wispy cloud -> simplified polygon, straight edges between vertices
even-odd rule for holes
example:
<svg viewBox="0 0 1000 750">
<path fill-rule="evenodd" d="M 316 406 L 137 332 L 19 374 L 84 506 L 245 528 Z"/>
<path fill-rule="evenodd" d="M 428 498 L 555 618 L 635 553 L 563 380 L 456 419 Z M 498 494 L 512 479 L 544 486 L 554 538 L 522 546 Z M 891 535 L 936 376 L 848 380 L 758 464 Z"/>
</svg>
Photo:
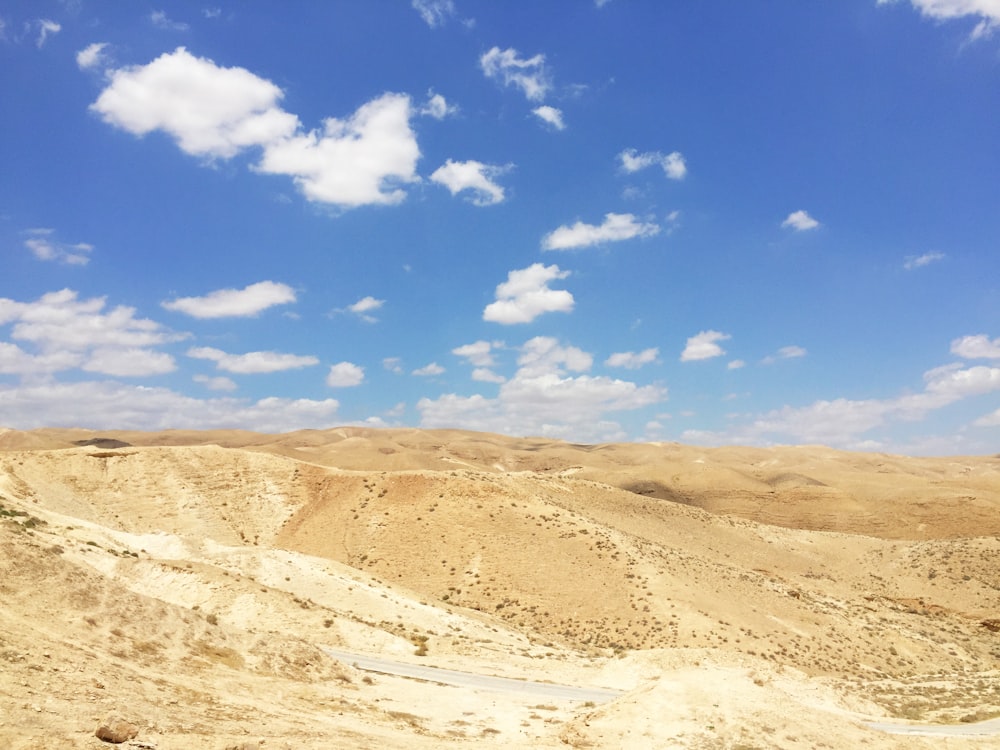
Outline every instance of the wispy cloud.
<svg viewBox="0 0 1000 750">
<path fill-rule="evenodd" d="M 223 289 L 214 291 L 202 297 L 188 297 L 162 302 L 161 306 L 168 310 L 180 312 L 199 319 L 206 319 L 228 317 L 252 317 L 275 305 L 286 304 L 296 301 L 296 295 L 293 289 L 288 285 L 271 281 L 262 281 L 248 286 L 242 289 Z"/>
<path fill-rule="evenodd" d="M 930 252 L 917 256 L 908 256 L 905 260 L 903 266 L 905 270 L 914 270 L 945 259 L 947 257 L 944 253 L 938 252 Z"/>
<path fill-rule="evenodd" d="M 532 110 L 532 113 L 554 129 L 560 131 L 566 129 L 562 111 L 557 108 L 547 105 L 542 105 Z"/>
<path fill-rule="evenodd" d="M 91 44 L 76 54 L 76 60 L 78 67 L 82 70 L 87 70 L 102 66 L 106 63 L 106 56 L 103 51 L 108 45 L 103 42 L 100 42 Z"/>
<path fill-rule="evenodd" d="M 436 362 L 431 362 L 423 367 L 413 370 L 411 374 L 418 376 L 427 377 L 439 375 L 445 373 L 445 368 L 441 366 Z"/>
<path fill-rule="evenodd" d="M 436 28 L 445 24 L 447 20 L 455 14 L 455 8 L 453 0 L 412 0 L 412 7 L 416 10 L 427 25 L 432 28 Z"/>
<path fill-rule="evenodd" d="M 530 101 L 542 101 L 551 87 L 550 76 L 545 66 L 545 56 L 541 53 L 529 58 L 520 58 L 516 49 L 510 48 L 503 50 L 495 46 L 481 56 L 480 66 L 486 76 L 500 81 L 506 86 L 516 86 Z"/>
<path fill-rule="evenodd" d="M 88 243 L 81 243 L 67 244 L 56 240 L 54 236 L 55 232 L 52 228 L 32 228 L 23 232 L 29 237 L 24 240 L 24 244 L 37 259 L 69 265 L 84 265 L 89 264 L 94 247 Z"/>
<path fill-rule="evenodd" d="M 159 29 L 179 32 L 188 31 L 190 28 L 189 24 L 182 22 L 178 22 L 170 19 L 164 11 L 152 11 L 150 17 L 151 22 Z"/>
<path fill-rule="evenodd" d="M 668 154 L 664 154 L 658 151 L 638 153 L 636 149 L 627 149 L 619 154 L 622 168 L 626 173 L 633 173 L 654 165 L 659 165 L 669 179 L 683 180 L 687 173 L 687 165 L 684 157 L 680 152 L 675 151 Z"/>
<path fill-rule="evenodd" d="M 621 367 L 627 369 L 638 369 L 647 364 L 656 362 L 659 356 L 659 348 L 649 348 L 639 352 L 625 352 L 615 353 L 609 356 L 604 365 L 611 367 Z"/>
<path fill-rule="evenodd" d="M 772 364 L 781 360 L 799 358 L 807 355 L 807 350 L 799 346 L 793 345 L 789 345 L 779 349 L 777 353 L 765 357 L 762 361 L 763 364 Z"/>
<path fill-rule="evenodd" d="M 44 46 L 50 36 L 54 35 L 60 32 L 62 28 L 60 24 L 49 19 L 37 19 L 33 22 L 38 31 L 36 39 L 36 47 L 40 49 Z"/>
<path fill-rule="evenodd" d="M 563 225 L 554 230 L 542 239 L 542 250 L 566 250 L 591 246 L 609 242 L 617 242 L 639 237 L 649 237 L 658 234 L 661 228 L 653 222 L 641 222 L 632 214 L 606 213 L 603 224 L 593 225 L 579 221 L 571 225 Z"/>
</svg>

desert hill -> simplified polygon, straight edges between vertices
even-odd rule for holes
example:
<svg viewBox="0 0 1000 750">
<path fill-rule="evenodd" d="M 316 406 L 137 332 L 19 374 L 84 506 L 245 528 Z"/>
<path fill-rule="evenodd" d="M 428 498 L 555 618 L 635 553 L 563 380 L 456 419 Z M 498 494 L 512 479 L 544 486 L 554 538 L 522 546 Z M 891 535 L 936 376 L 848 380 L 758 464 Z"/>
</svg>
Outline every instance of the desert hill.
<svg viewBox="0 0 1000 750">
<path fill-rule="evenodd" d="M 0 738 L 12 747 L 101 747 L 93 729 L 108 710 L 131 715 L 141 731 L 135 742 L 155 747 L 432 747 L 491 744 L 525 747 L 988 747 L 998 738 L 895 736 L 865 726 L 878 718 L 969 723 L 1000 716 L 1000 463 L 998 457 L 923 458 L 845 453 L 819 447 L 706 449 L 670 444 L 592 446 L 464 432 L 343 428 L 276 435 L 235 432 L 0 431 Z M 323 653 L 324 646 L 406 662 L 623 692 L 611 701 L 549 701 L 373 674 Z"/>
</svg>

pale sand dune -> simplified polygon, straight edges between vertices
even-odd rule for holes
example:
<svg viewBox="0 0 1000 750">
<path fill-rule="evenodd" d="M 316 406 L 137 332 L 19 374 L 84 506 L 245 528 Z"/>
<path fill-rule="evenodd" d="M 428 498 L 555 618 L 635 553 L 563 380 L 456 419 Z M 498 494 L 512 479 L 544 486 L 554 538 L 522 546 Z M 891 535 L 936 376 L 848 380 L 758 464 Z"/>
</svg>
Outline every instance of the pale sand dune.
<svg viewBox="0 0 1000 750">
<path fill-rule="evenodd" d="M 159 748 L 218 747 L 265 739 L 264 748 L 505 746 L 524 747 L 836 748 L 995 747 L 995 738 L 893 736 L 866 727 L 866 719 L 965 721 L 1000 716 L 1000 461 L 995 457 L 931 459 L 837 452 L 825 448 L 705 449 L 672 444 L 591 446 L 463 432 L 344 428 L 274 436 L 227 431 L 146 433 L 49 429 L 0 433 L 0 745 L 13 748 L 103 746 L 92 734 L 103 714 L 119 709 L 141 726 L 138 740 Z M 368 674 L 325 656 L 320 646 L 493 675 L 626 691 L 622 697 L 602 705 L 556 702 Z"/>
</svg>

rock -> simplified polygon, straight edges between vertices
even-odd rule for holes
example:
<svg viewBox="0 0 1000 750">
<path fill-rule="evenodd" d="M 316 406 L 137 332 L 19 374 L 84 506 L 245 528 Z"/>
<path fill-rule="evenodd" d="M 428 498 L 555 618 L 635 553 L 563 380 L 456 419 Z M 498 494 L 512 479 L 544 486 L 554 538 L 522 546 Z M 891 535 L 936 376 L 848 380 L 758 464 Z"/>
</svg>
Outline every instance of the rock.
<svg viewBox="0 0 1000 750">
<path fill-rule="evenodd" d="M 134 738 L 138 733 L 138 727 L 127 720 L 118 714 L 111 713 L 104 719 L 95 732 L 95 736 L 103 741 L 111 743 L 121 743 Z"/>
</svg>

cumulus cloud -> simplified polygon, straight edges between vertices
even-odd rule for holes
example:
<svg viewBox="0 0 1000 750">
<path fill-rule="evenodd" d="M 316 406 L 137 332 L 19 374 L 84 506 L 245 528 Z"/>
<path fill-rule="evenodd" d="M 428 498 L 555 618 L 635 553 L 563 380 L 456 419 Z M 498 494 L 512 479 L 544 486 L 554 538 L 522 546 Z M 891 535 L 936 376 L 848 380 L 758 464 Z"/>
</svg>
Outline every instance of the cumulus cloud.
<svg viewBox="0 0 1000 750">
<path fill-rule="evenodd" d="M 474 160 L 459 162 L 448 159 L 445 164 L 433 172 L 430 177 L 431 180 L 448 188 L 452 195 L 468 190 L 472 193 L 471 202 L 479 206 L 493 205 L 502 202 L 505 197 L 504 189 L 492 180 L 509 170 L 509 166 L 504 167 L 484 164 Z"/>
<path fill-rule="evenodd" d="M 744 360 L 738 359 L 730 361 L 727 365 L 727 369 L 734 370 L 743 368 L 746 364 Z"/>
<path fill-rule="evenodd" d="M 538 54 L 530 58 L 520 58 L 516 49 L 510 48 L 503 50 L 495 46 L 480 57 L 480 66 L 486 76 L 501 82 L 506 86 L 514 86 L 520 89 L 530 101 L 542 101 L 551 86 L 550 78 L 545 66 L 545 55 Z"/>
<path fill-rule="evenodd" d="M 156 130 L 163 130 L 175 139 L 182 150 L 196 156 L 230 158 L 249 146 L 262 146 L 292 135 L 298 127 L 298 119 L 277 106 L 283 94 L 277 86 L 243 68 L 224 68 L 207 59 L 194 57 L 182 46 L 171 53 L 165 53 L 147 65 L 124 68 L 112 71 L 110 83 L 90 107 L 107 123 L 137 135 L 144 135 Z"/>
<path fill-rule="evenodd" d="M 431 362 L 426 366 L 413 370 L 412 374 L 418 376 L 426 377 L 439 375 L 445 373 L 445 368 L 435 362 Z"/>
<path fill-rule="evenodd" d="M 229 317 L 253 317 L 272 306 L 294 302 L 296 298 L 294 290 L 286 284 L 269 281 L 263 281 L 248 286 L 242 289 L 223 289 L 214 291 L 202 297 L 188 297 L 162 302 L 161 306 L 168 310 L 179 312 L 201 319 Z"/>
<path fill-rule="evenodd" d="M 626 149 L 619 154 L 622 168 L 626 173 L 632 173 L 654 165 L 659 165 L 669 179 L 681 180 L 687 175 L 687 168 L 684 156 L 680 152 L 675 151 L 665 155 L 659 151 L 640 153 L 635 149 Z"/>
<path fill-rule="evenodd" d="M 87 70 L 104 65 L 106 61 L 106 57 L 103 51 L 107 46 L 107 43 L 100 42 L 98 43 L 93 43 L 77 53 L 76 60 L 78 67 L 82 70 Z"/>
<path fill-rule="evenodd" d="M 332 365 L 326 379 L 326 385 L 330 387 L 353 387 L 359 385 L 364 382 L 364 369 L 356 364 L 345 361 Z"/>
<path fill-rule="evenodd" d="M 563 119 L 562 111 L 557 108 L 547 105 L 542 105 L 532 110 L 532 113 L 544 122 L 556 130 L 564 130 L 566 126 Z"/>
<path fill-rule="evenodd" d="M 186 335 L 172 332 L 152 320 L 136 318 L 134 308 L 119 306 L 105 312 L 105 297 L 79 300 L 77 292 L 66 289 L 46 294 L 34 302 L 23 303 L 0 297 L 0 325 L 12 324 L 11 339 L 25 343 L 29 350 L 12 343 L 0 342 L 0 372 L 25 376 L 35 376 L 78 368 L 93 372 L 125 377 L 163 374 L 175 370 L 175 363 L 170 355 L 155 351 L 154 347 L 184 339 Z"/>
<path fill-rule="evenodd" d="M 570 226 L 562 225 L 542 238 L 542 250 L 565 250 L 591 246 L 607 242 L 623 241 L 637 237 L 647 237 L 656 235 L 660 231 L 660 227 L 654 223 L 638 221 L 633 214 L 606 213 L 604 222 L 600 225 L 593 225 L 578 221 Z"/>
<path fill-rule="evenodd" d="M 186 352 L 189 357 L 214 361 L 219 370 L 240 374 L 253 374 L 270 373 L 302 368 L 319 364 L 319 359 L 313 356 L 305 356 L 269 351 L 256 351 L 243 354 L 230 354 L 212 347 L 193 347 Z"/>
<path fill-rule="evenodd" d="M 90 260 L 90 255 L 94 248 L 90 243 L 65 244 L 54 239 L 54 230 L 50 228 L 34 228 L 24 231 L 29 236 L 23 243 L 32 253 L 39 260 L 56 262 L 67 265 L 87 265 Z"/>
<path fill-rule="evenodd" d="M 945 259 L 947 257 L 944 253 L 938 252 L 930 252 L 917 256 L 908 256 L 905 260 L 903 266 L 905 270 L 914 270 Z"/>
<path fill-rule="evenodd" d="M 491 367 L 495 365 L 495 359 L 492 352 L 495 343 L 483 340 L 479 340 L 473 343 L 457 347 L 452 350 L 452 353 L 467 360 L 471 364 L 480 367 Z"/>
<path fill-rule="evenodd" d="M 423 398 L 417 404 L 423 427 L 458 427 L 509 434 L 542 435 L 580 440 L 606 440 L 623 439 L 624 433 L 617 423 L 606 418 L 606 414 L 640 408 L 666 399 L 666 389 L 658 386 L 639 386 L 631 382 L 603 377 L 569 374 L 589 370 L 593 360 L 591 355 L 575 347 L 563 345 L 551 337 L 535 337 L 522 346 L 518 362 L 519 368 L 513 378 L 501 383 L 498 394 L 494 399 L 481 395 L 465 396 L 449 393 L 435 399 Z"/>
<path fill-rule="evenodd" d="M 479 382 L 498 383 L 502 383 L 506 382 L 506 378 L 487 367 L 476 367 L 473 371 L 471 376 L 472 380 Z"/>
<path fill-rule="evenodd" d="M 398 357 L 387 357 L 382 360 L 382 365 L 384 369 L 395 374 L 402 374 L 403 370 L 401 364 L 401 359 Z"/>
<path fill-rule="evenodd" d="M 496 289 L 496 301 L 490 304 L 484 309 L 483 320 L 505 324 L 529 323 L 545 312 L 571 312 L 574 306 L 573 295 L 567 291 L 550 289 L 549 283 L 553 281 L 563 279 L 570 275 L 570 271 L 561 271 L 557 265 L 545 266 L 538 262 L 524 269 L 510 271 L 506 282 L 499 284 Z"/>
<path fill-rule="evenodd" d="M 165 388 L 126 385 L 111 381 L 87 381 L 74 383 L 46 383 L 16 386 L 0 385 L 0 411 L 4 416 L 5 425 L 25 429 L 62 425 L 95 429 L 144 430 L 187 429 L 242 429 L 275 433 L 308 428 L 323 429 L 335 427 L 339 402 L 333 399 L 317 400 L 269 397 L 254 402 L 229 397 L 206 399 L 193 398 Z"/>
<path fill-rule="evenodd" d="M 1000 359 L 1000 338 L 990 340 L 988 336 L 983 334 L 965 336 L 952 341 L 950 351 L 955 354 L 966 359 Z"/>
<path fill-rule="evenodd" d="M 812 217 L 804 210 L 800 210 L 790 213 L 780 225 L 784 228 L 791 228 L 797 231 L 804 231 L 814 229 L 820 226 L 820 223 Z"/>
<path fill-rule="evenodd" d="M 607 358 L 605 365 L 611 367 L 621 367 L 627 369 L 638 369 L 647 364 L 652 363 L 657 361 L 659 354 L 659 348 L 649 348 L 639 352 L 626 352 L 614 353 Z"/>
<path fill-rule="evenodd" d="M 420 155 L 415 135 L 410 126 L 411 106 L 409 96 L 387 93 L 363 105 L 348 120 L 326 119 L 323 129 L 274 141 L 268 144 L 256 169 L 262 173 L 289 175 L 309 200 L 349 207 L 398 204 L 407 195 L 400 185 L 417 182 L 416 163 Z"/>
<path fill-rule="evenodd" d="M 110 82 L 90 108 L 109 124 L 140 136 L 159 130 L 171 136 L 185 153 L 210 159 L 229 159 L 249 148 L 261 148 L 261 158 L 253 168 L 260 173 L 290 176 L 307 199 L 348 208 L 364 205 L 398 203 L 406 197 L 401 185 L 418 181 L 415 169 L 420 150 L 410 125 L 411 103 L 406 95 L 386 93 L 365 104 L 346 120 L 327 118 L 322 129 L 304 132 L 297 117 L 278 106 L 284 94 L 275 84 L 239 67 L 222 67 L 207 59 L 192 56 L 183 46 L 146 64 L 111 71 Z"/>
<path fill-rule="evenodd" d="M 686 346 L 682 353 L 680 358 L 682 362 L 708 359 L 724 355 L 725 351 L 718 342 L 731 339 L 731 335 L 712 330 L 699 332 L 699 333 L 687 339 Z"/>
<path fill-rule="evenodd" d="M 412 7 L 416 10 L 427 25 L 432 28 L 436 28 L 445 24 L 448 19 L 455 14 L 455 9 L 453 0 L 412 0 Z"/>
</svg>

